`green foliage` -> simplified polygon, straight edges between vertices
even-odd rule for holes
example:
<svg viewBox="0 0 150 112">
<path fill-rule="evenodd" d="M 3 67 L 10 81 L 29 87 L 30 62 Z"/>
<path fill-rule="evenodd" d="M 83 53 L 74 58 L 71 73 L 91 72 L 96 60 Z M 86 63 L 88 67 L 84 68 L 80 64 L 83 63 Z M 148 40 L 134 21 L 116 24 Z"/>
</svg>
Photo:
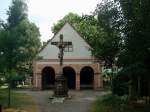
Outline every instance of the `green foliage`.
<svg viewBox="0 0 150 112">
<path fill-rule="evenodd" d="M 12 0 L 12 3 L 7 13 L 8 15 L 7 23 L 1 22 L 0 27 L 0 69 L 4 76 L 8 84 L 9 94 L 8 106 L 10 106 L 10 89 L 12 82 L 17 79 L 16 74 L 25 74 L 25 72 L 28 73 L 30 72 L 32 68 L 31 67 L 32 60 L 38 51 L 41 45 L 39 37 L 40 35 L 39 30 L 34 23 L 29 22 L 27 14 L 27 5 L 24 0 Z"/>
<path fill-rule="evenodd" d="M 124 71 L 124 69 L 120 71 L 116 77 L 114 77 L 112 85 L 112 90 L 113 94 L 119 95 L 120 96 L 129 94 L 128 93 L 128 83 L 130 79 L 129 77 L 129 73 L 128 75 L 126 71 Z"/>
<path fill-rule="evenodd" d="M 121 110 L 122 107 L 120 106 L 124 105 L 124 99 L 123 101 L 120 97 L 113 95 L 105 95 L 107 96 L 103 96 L 103 98 L 99 98 L 96 102 L 94 106 L 93 112 L 121 112 Z M 127 111 L 122 111 L 122 112 L 126 112 Z"/>
<path fill-rule="evenodd" d="M 101 56 L 104 61 L 105 59 L 105 64 L 110 67 L 111 67 L 115 60 L 115 58 L 119 53 L 122 46 L 122 42 L 120 30 L 119 23 L 118 22 L 120 18 L 120 13 L 118 8 L 116 4 L 114 4 L 114 2 L 107 0 L 106 0 L 98 4 L 96 9 L 95 12 L 98 16 L 98 20 L 100 28 L 99 27 L 98 32 L 100 32 L 100 34 L 96 41 L 97 41 L 96 48 L 97 48 L 95 54 L 97 56 Z"/>
<path fill-rule="evenodd" d="M 126 0 L 128 1 L 120 0 L 115 0 L 118 2 L 123 16 L 122 21 L 124 21 L 122 32 L 124 36 L 124 47 L 120 53 L 119 59 L 120 65 L 121 66 L 123 67 L 122 71 L 125 71 L 127 75 L 128 74 L 130 79 L 134 84 L 134 88 L 137 88 L 138 91 L 136 95 L 142 92 L 142 89 L 140 88 L 144 88 L 148 91 L 149 91 L 147 86 L 149 86 L 148 83 L 149 83 L 150 63 L 150 58 L 149 60 L 150 52 L 149 50 L 150 46 L 150 37 L 149 39 L 150 31 L 150 21 L 149 23 L 150 15 L 149 17 L 150 10 L 150 6 L 149 8 L 150 1 L 148 0 Z M 142 82 L 146 82 L 147 87 L 143 87 L 146 86 L 142 84 Z"/>
<path fill-rule="evenodd" d="M 149 53 L 150 41 L 150 37 L 149 39 L 150 31 L 150 21 L 149 23 L 150 15 L 149 17 L 150 10 L 149 6 L 150 2 L 147 0 L 136 0 L 128 1 L 124 2 L 124 0 L 117 0 L 120 4 L 124 16 L 124 20 L 127 22 L 124 25 L 123 34 L 124 32 L 125 38 L 125 43 L 126 45 L 123 53 L 121 54 L 126 56 L 121 56 L 124 57 L 123 60 L 123 65 L 129 65 L 135 63 L 137 63 L 137 61 L 141 63 L 145 63 L 148 67 L 149 64 L 148 63 L 150 62 L 148 56 L 149 58 L 150 52 Z"/>
<path fill-rule="evenodd" d="M 121 90 L 116 90 L 123 87 L 124 88 L 121 84 L 126 83 L 126 76 L 133 82 L 136 89 L 140 89 L 140 85 L 142 87 L 144 86 L 139 82 L 146 82 L 147 85 L 149 81 L 150 65 L 150 58 L 149 60 L 150 52 L 149 50 L 150 46 L 150 37 L 149 39 L 150 31 L 150 21 L 149 23 L 150 17 L 149 15 L 150 11 L 150 6 L 149 8 L 150 1 L 148 0 L 104 0 L 97 6 L 96 11 L 97 15 L 98 13 L 98 18 L 99 24 L 103 30 L 103 34 L 105 34 L 100 36 L 105 38 L 100 40 L 102 43 L 105 39 L 104 44 L 97 44 L 100 46 L 96 48 L 105 48 L 103 49 L 97 49 L 99 54 L 98 55 L 106 58 L 105 61 L 109 61 L 106 63 L 110 63 L 111 66 L 114 62 L 114 57 L 116 56 L 120 57 L 117 64 L 122 68 L 121 71 L 114 81 L 115 83 L 116 91 L 120 91 Z"/>
<path fill-rule="evenodd" d="M 8 70 L 13 69 L 19 68 L 23 66 L 28 66 L 27 64 L 31 62 L 33 58 L 36 54 L 40 47 L 40 41 L 39 37 L 40 35 L 39 30 L 34 23 L 29 22 L 27 18 L 27 7 L 26 3 L 22 0 L 13 0 L 8 12 L 8 23 L 5 23 L 7 27 L 8 28 L 6 28 L 1 25 L 2 27 L 0 39 L 0 50 L 3 54 L 1 56 L 1 60 L 4 64 L 3 63 L 3 67 L 7 68 Z"/>
<path fill-rule="evenodd" d="M 11 7 L 10 5 L 8 12 L 7 10 L 8 17 L 7 21 L 8 19 L 8 22 L 9 26 L 12 27 L 13 27 L 20 23 L 22 20 L 27 19 L 27 3 L 26 5 L 25 0 L 12 0 L 12 2 Z"/>
<path fill-rule="evenodd" d="M 93 112 L 148 112 L 150 111 L 149 104 L 138 105 L 134 105 L 130 104 L 129 103 L 128 97 L 126 96 L 119 97 L 115 95 L 109 95 L 101 97 L 96 101 L 96 102 L 93 107 Z"/>
<path fill-rule="evenodd" d="M 140 63 L 135 63 L 129 66 L 124 67 L 118 74 L 114 79 L 113 82 L 113 93 L 119 95 L 129 94 L 128 93 L 129 85 L 131 85 L 131 84 L 128 83 L 131 81 L 132 81 L 132 85 L 134 86 L 135 90 L 133 91 L 136 93 L 140 92 L 138 90 L 138 78 L 140 77 L 141 80 L 139 81 L 141 81 L 140 86 L 141 84 L 140 91 L 141 91 L 140 94 L 141 96 L 146 95 L 148 94 L 146 93 L 147 89 L 148 89 L 146 85 L 145 84 L 142 88 L 142 83 L 148 82 L 148 72 L 145 68 L 145 65 L 144 65 Z M 145 89 L 145 91 L 142 90 Z"/>
<path fill-rule="evenodd" d="M 15 74 L 17 75 L 13 75 L 11 78 L 11 88 L 17 88 L 18 83 L 19 84 L 23 84 L 21 82 L 25 80 L 25 75 L 19 74 Z"/>
<path fill-rule="evenodd" d="M 11 32 L 12 36 L 11 39 L 13 36 L 16 40 L 17 49 L 16 47 L 15 49 L 17 50 L 14 52 L 19 54 L 17 56 L 19 57 L 16 57 L 19 62 L 19 60 L 24 61 L 29 60 L 33 59 L 33 58 L 39 49 L 40 45 L 40 41 L 38 37 L 40 36 L 39 30 L 35 25 L 35 24 L 28 22 L 30 21 L 25 20 L 21 22 L 19 22 L 21 23 L 17 25 Z"/>
<path fill-rule="evenodd" d="M 4 31 L 1 37 L 0 38 L 0 50 L 2 53 L 1 57 L 1 61 L 5 63 L 1 66 L 8 68 L 17 68 L 21 66 L 28 66 L 25 64 L 28 64 L 33 58 L 36 54 L 40 46 L 40 41 L 38 37 L 40 36 L 38 28 L 32 23 L 29 23 L 29 22 L 25 20 L 25 21 L 20 22 L 20 24 L 14 28 L 13 29 Z"/>
<path fill-rule="evenodd" d="M 79 15 L 72 13 L 70 13 L 66 15 L 63 19 L 59 20 L 57 24 L 54 24 L 52 28 L 52 32 L 55 34 L 61 29 L 66 22 L 70 23 L 71 25 L 76 26 L 76 24 L 78 24 L 81 20 L 82 19 Z"/>
</svg>

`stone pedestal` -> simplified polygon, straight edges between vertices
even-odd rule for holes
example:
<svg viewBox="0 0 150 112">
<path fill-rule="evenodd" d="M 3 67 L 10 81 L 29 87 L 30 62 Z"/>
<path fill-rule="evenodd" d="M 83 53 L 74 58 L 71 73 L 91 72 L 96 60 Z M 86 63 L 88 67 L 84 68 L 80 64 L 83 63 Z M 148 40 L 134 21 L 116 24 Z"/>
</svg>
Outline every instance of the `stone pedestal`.
<svg viewBox="0 0 150 112">
<path fill-rule="evenodd" d="M 60 75 L 56 77 L 54 91 L 54 97 L 68 97 L 68 92 L 67 81 L 63 75 Z"/>
</svg>

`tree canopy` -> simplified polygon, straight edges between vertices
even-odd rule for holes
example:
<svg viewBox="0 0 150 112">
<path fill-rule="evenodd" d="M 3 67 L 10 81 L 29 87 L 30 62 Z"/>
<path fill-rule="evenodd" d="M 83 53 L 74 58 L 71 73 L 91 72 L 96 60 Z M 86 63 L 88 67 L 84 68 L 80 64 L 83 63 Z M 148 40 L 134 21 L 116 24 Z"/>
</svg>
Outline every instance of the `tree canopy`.
<svg viewBox="0 0 150 112">
<path fill-rule="evenodd" d="M 27 12 L 27 6 L 26 2 L 25 2 L 22 0 L 12 0 L 12 2 L 11 7 L 10 5 L 8 12 L 7 10 L 8 19 L 7 20 L 10 27 L 13 27 L 20 23 L 21 21 L 28 18 L 27 15 L 28 17 Z"/>
<path fill-rule="evenodd" d="M 97 6 L 95 13 L 98 17 L 98 21 L 100 28 L 99 27 L 98 32 L 102 32 L 99 36 L 97 40 L 99 43 L 97 45 L 96 50 L 99 50 L 96 55 L 97 56 L 102 56 L 104 59 L 105 63 L 108 66 L 112 67 L 113 66 L 111 65 L 115 63 L 115 59 L 118 55 L 122 46 L 122 40 L 120 30 L 121 30 L 119 25 L 120 23 L 120 13 L 118 9 L 118 6 L 113 2 L 108 0 L 104 0 L 99 4 Z"/>
<path fill-rule="evenodd" d="M 18 66 L 20 63 L 24 63 L 32 60 L 35 55 L 39 49 L 40 47 L 40 41 L 39 37 L 40 35 L 39 30 L 34 23 L 29 22 L 27 14 L 27 4 L 22 0 L 13 0 L 11 6 L 9 7 L 8 14 L 8 19 L 7 23 L 3 23 L 7 27 L 3 27 L 1 24 L 1 31 L 3 32 L 0 37 L 0 51 L 3 52 L 3 57 L 4 57 L 6 62 L 5 63 L 7 68 L 13 67 L 13 68 Z"/>
<path fill-rule="evenodd" d="M 149 23 L 150 15 L 149 17 L 150 11 L 150 6 L 149 8 L 150 1 L 148 0 L 106 0 L 101 3 L 102 4 L 98 4 L 98 6 L 96 10 L 98 13 L 98 19 L 101 25 L 107 33 L 107 34 L 113 38 L 113 35 L 110 34 L 115 34 L 115 37 L 120 37 L 121 41 L 121 48 L 118 53 L 119 62 L 119 66 L 122 68 L 119 74 L 127 74 L 127 76 L 137 90 L 138 95 L 140 95 L 142 84 L 147 85 L 146 88 L 150 87 L 150 85 L 148 85 L 148 79 L 150 71 L 150 58 L 149 60 L 150 53 L 149 49 L 150 43 L 150 37 L 149 39 L 150 31 L 150 21 Z M 117 43 L 120 41 L 116 42 Z"/>
</svg>

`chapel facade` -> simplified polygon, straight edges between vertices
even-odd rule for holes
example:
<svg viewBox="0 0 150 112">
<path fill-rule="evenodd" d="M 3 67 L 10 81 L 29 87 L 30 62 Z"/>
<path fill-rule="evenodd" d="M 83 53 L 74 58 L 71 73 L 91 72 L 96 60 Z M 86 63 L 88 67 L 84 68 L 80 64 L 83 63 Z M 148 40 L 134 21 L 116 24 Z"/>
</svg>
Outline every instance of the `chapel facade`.
<svg viewBox="0 0 150 112">
<path fill-rule="evenodd" d="M 95 57 L 92 56 L 91 47 L 79 34 L 69 23 L 66 23 L 54 37 L 47 42 L 47 43 L 40 51 L 36 56 L 40 59 L 36 59 L 33 64 L 33 82 L 34 88 L 36 88 L 40 90 L 48 89 L 52 89 L 54 87 L 55 79 L 56 76 L 59 72 L 59 62 L 58 55 L 59 49 L 55 46 L 50 43 L 54 42 L 59 41 L 59 36 L 63 34 L 64 40 L 64 41 L 73 43 L 70 45 L 66 45 L 68 46 L 64 48 L 63 70 L 63 74 L 66 78 L 67 80 L 67 84 L 69 89 L 74 89 L 78 90 L 85 89 L 92 89 L 96 90 L 101 88 L 103 87 L 102 74 L 102 70 L 101 72 L 102 65 L 98 62 L 96 61 Z"/>
</svg>

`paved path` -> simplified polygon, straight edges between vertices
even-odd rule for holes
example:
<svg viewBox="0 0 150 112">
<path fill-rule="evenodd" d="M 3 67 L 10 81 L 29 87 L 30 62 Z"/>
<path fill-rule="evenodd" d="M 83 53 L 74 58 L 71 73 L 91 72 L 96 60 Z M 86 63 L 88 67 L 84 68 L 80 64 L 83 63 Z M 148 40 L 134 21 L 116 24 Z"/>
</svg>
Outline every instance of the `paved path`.
<svg viewBox="0 0 150 112">
<path fill-rule="evenodd" d="M 96 97 L 101 96 L 108 93 L 105 92 L 99 91 L 69 91 L 69 96 L 73 97 L 70 99 L 65 100 L 64 103 L 52 103 L 49 99 L 50 95 L 51 97 L 53 93 L 53 91 L 19 91 L 25 93 L 26 93 L 32 96 L 37 104 L 39 108 L 39 112 L 90 112 L 90 111 L 92 104 L 96 99 Z"/>
</svg>

